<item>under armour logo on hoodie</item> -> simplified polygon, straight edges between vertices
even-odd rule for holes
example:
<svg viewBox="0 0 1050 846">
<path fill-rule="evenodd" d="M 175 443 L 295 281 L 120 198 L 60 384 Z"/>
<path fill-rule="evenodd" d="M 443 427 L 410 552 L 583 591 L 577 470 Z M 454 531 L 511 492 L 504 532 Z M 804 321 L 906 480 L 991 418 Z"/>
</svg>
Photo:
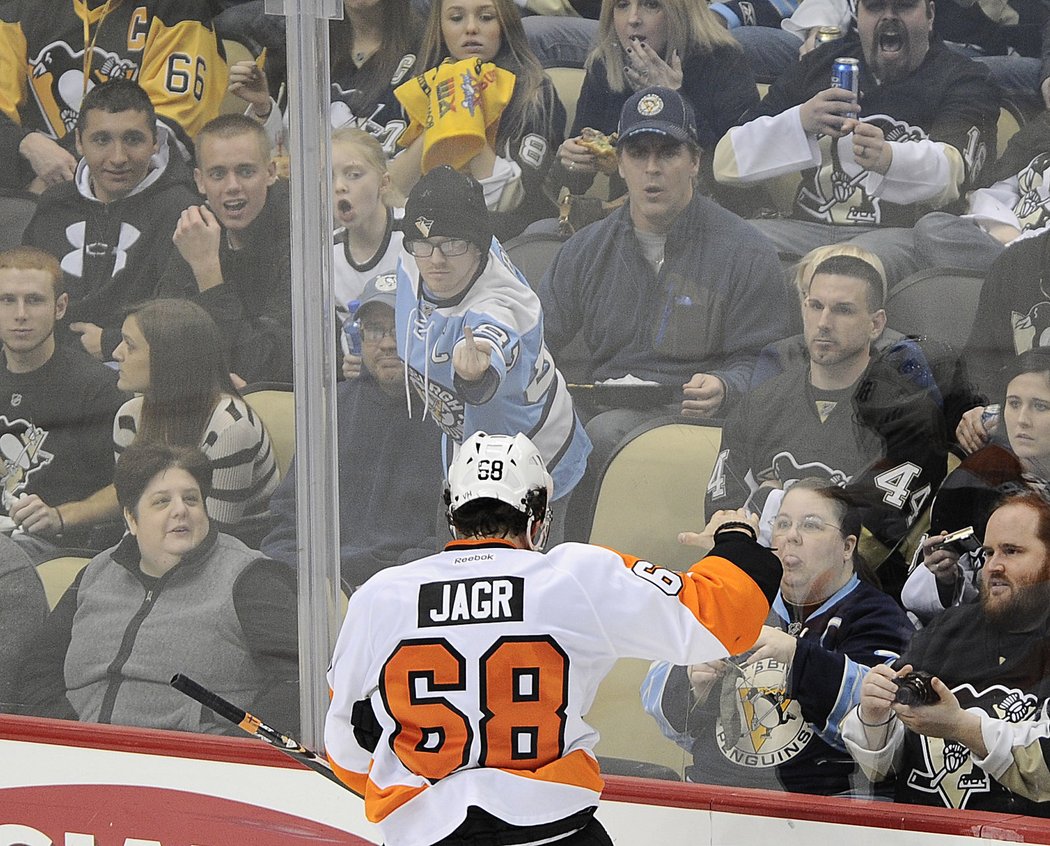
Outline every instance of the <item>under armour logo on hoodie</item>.
<svg viewBox="0 0 1050 846">
<path fill-rule="evenodd" d="M 61 265 L 63 271 L 79 278 L 84 277 L 84 254 L 95 260 L 113 255 L 114 259 L 111 276 L 118 274 L 127 264 L 128 251 L 141 237 L 141 231 L 127 222 L 121 222 L 116 246 L 101 242 L 85 244 L 86 221 L 79 221 L 67 227 L 65 232 L 68 242 L 74 249 L 63 257 Z"/>
</svg>

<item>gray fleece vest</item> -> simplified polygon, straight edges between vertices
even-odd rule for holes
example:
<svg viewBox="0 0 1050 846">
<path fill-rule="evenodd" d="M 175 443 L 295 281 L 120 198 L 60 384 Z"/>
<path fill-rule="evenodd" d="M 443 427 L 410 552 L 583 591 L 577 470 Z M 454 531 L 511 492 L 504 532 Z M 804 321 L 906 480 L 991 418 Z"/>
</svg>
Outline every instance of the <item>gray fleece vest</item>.
<svg viewBox="0 0 1050 846">
<path fill-rule="evenodd" d="M 233 538 L 219 533 L 213 546 L 200 558 L 185 559 L 148 590 L 138 576 L 113 559 L 109 549 L 90 561 L 82 579 L 64 668 L 68 698 L 82 721 L 212 733 L 225 732 L 229 727 L 196 702 L 168 685 L 173 674 L 183 673 L 236 704 L 248 709 L 263 682 L 251 657 L 234 606 L 232 590 L 237 577 L 261 555 Z"/>
</svg>

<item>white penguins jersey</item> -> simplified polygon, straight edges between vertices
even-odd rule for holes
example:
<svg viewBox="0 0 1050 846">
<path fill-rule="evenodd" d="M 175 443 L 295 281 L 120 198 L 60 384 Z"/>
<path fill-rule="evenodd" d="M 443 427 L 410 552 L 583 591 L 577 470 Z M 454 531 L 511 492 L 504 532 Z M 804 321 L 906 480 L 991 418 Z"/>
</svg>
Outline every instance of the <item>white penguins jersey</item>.
<svg viewBox="0 0 1050 846">
<path fill-rule="evenodd" d="M 403 250 L 397 266 L 396 318 L 398 351 L 406 366 L 407 377 L 429 413 L 446 436 L 446 456 L 450 465 L 458 445 L 478 430 L 497 435 L 523 433 L 536 445 L 554 481 L 554 501 L 566 496 L 582 478 L 591 446 L 564 380 L 544 342 L 543 315 L 538 297 L 493 237 L 484 270 L 463 292 L 448 300 L 434 301 L 425 292 L 414 257 Z M 453 351 L 465 338 L 464 327 L 470 327 L 475 337 L 486 340 L 492 347 L 491 367 L 496 387 L 490 396 L 468 398 L 453 366 Z"/>
</svg>

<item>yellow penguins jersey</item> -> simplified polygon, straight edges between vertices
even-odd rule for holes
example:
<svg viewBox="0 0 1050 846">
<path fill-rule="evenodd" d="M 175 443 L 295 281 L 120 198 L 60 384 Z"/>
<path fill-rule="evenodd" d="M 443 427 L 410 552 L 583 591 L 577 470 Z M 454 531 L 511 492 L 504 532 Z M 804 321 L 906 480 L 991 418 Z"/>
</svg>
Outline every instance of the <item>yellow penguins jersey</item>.
<svg viewBox="0 0 1050 846">
<path fill-rule="evenodd" d="M 379 573 L 352 595 L 328 675 L 332 698 L 325 729 L 325 749 L 338 776 L 365 800 L 366 817 L 380 825 L 386 846 L 424 846 L 447 836 L 463 821 L 469 806 L 477 806 L 512 826 L 544 826 L 596 807 L 603 784 L 593 750 L 598 733 L 584 721 L 600 683 L 619 657 L 661 658 L 680 665 L 713 660 L 747 650 L 758 636 L 780 577 L 780 564 L 771 552 L 735 531 L 684 574 L 597 546 L 563 543 L 546 554 L 517 548 L 502 540 L 453 541 L 442 553 Z"/>
<path fill-rule="evenodd" d="M 211 13 L 205 0 L 3 0 L 0 4 L 0 110 L 25 130 L 36 130 L 58 140 L 73 131 L 84 94 L 96 85 L 117 78 L 135 79 L 148 93 L 159 115 L 178 123 L 191 137 L 217 113 L 227 85 L 227 65 L 211 23 Z"/>
</svg>

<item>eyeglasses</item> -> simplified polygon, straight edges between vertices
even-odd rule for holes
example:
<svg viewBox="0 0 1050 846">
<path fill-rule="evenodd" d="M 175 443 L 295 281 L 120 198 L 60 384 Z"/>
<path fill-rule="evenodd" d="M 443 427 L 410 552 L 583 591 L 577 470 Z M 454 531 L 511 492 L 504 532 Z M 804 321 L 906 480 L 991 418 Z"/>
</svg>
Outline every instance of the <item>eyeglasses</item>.
<svg viewBox="0 0 1050 846">
<path fill-rule="evenodd" d="M 786 516 L 779 516 L 772 521 L 772 533 L 777 534 L 784 534 L 790 531 L 793 526 L 797 526 L 800 533 L 812 535 L 819 534 L 829 528 L 833 528 L 841 530 L 841 526 L 828 522 L 816 515 L 807 515 L 796 521 Z"/>
<path fill-rule="evenodd" d="M 388 328 L 377 324 L 358 324 L 358 326 L 362 339 L 372 342 L 377 342 L 387 337 L 396 338 L 396 327 L 392 325 Z"/>
<path fill-rule="evenodd" d="M 472 243 L 464 239 L 449 239 L 438 243 L 423 240 L 409 241 L 404 241 L 404 247 L 413 257 L 424 258 L 431 257 L 435 249 L 439 250 L 444 257 L 449 258 L 455 257 L 465 254 Z"/>
</svg>

